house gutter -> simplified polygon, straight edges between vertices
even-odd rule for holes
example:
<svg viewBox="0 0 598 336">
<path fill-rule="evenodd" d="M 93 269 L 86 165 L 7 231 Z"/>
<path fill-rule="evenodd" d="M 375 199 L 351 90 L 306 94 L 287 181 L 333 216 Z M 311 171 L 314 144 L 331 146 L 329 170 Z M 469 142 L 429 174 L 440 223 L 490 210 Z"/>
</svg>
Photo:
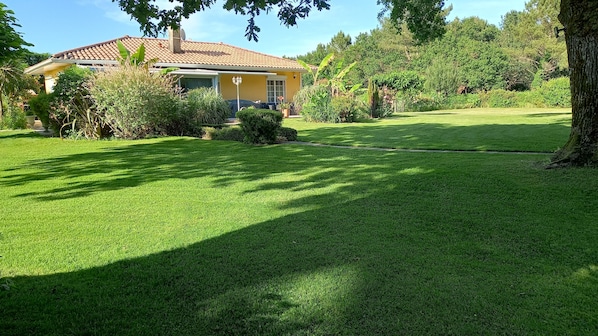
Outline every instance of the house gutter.
<svg viewBox="0 0 598 336">
<path fill-rule="evenodd" d="M 208 69 L 222 72 L 223 71 L 227 71 L 238 72 L 240 68 L 245 69 L 246 72 L 251 73 L 251 70 L 262 71 L 286 71 L 302 73 L 308 72 L 303 68 L 276 68 L 264 66 L 242 66 L 220 65 L 200 64 L 178 63 L 171 63 L 159 62 L 154 65 L 157 67 L 172 67 L 194 69 Z"/>
</svg>

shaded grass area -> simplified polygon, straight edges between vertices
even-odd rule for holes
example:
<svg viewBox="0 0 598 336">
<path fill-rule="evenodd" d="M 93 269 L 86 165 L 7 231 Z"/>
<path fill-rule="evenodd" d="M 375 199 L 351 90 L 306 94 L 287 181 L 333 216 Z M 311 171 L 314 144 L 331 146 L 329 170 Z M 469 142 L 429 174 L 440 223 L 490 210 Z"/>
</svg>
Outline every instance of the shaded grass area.
<svg viewBox="0 0 598 336">
<path fill-rule="evenodd" d="M 480 151 L 513 151 L 536 152 L 553 152 L 565 143 L 570 131 L 571 111 L 566 109 L 471 109 L 464 110 L 400 113 L 388 119 L 376 120 L 365 123 L 343 124 L 327 124 L 307 123 L 299 119 L 285 120 L 285 125 L 299 130 L 299 140 L 325 144 L 367 147 L 414 149 L 469 150 Z"/>
<path fill-rule="evenodd" d="M 0 291 L 0 330 L 7 335 L 37 334 L 50 335 L 80 334 L 257 335 L 486 334 L 592 334 L 598 329 L 598 276 L 597 217 L 598 175 L 596 169 L 543 170 L 539 156 L 438 153 L 389 153 L 295 146 L 248 146 L 238 143 L 210 142 L 186 138 L 102 142 L 66 141 L 0 133 L 0 233 L 0 272 L 15 283 L 9 291 Z"/>
</svg>

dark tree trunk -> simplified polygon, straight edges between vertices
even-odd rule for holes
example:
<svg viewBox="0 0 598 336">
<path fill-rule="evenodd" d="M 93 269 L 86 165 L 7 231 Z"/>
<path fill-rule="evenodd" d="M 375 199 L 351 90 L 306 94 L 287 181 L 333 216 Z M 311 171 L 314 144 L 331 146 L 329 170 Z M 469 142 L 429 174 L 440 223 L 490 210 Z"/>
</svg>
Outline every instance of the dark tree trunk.
<svg viewBox="0 0 598 336">
<path fill-rule="evenodd" d="M 559 15 L 559 19 L 566 29 L 566 40 L 569 63 L 572 99 L 572 123 L 570 137 L 566 144 L 555 155 L 552 162 L 553 166 L 569 165 L 578 166 L 598 164 L 598 0 L 561 0 L 561 11 Z"/>
</svg>

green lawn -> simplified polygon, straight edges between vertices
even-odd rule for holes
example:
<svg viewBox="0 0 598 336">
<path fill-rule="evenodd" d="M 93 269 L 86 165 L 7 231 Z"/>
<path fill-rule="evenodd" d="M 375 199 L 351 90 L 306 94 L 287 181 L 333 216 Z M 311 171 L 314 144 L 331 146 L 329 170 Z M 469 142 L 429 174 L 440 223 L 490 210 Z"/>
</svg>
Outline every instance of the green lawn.
<svg viewBox="0 0 598 336">
<path fill-rule="evenodd" d="M 173 137 L 138 141 L 74 141 L 43 138 L 28 132 L 0 132 L 0 282 L 10 284 L 10 290 L 0 290 L 0 335 L 388 335 L 442 334 L 591 335 L 598 333 L 598 243 L 598 170 L 590 169 L 544 170 L 549 154 L 427 153 L 391 152 L 293 145 L 253 146 L 236 143 Z M 475 132 L 481 145 L 491 143 L 485 136 L 505 132 L 510 118 L 523 134 L 536 132 L 537 140 L 520 141 L 522 147 L 494 148 L 513 150 L 550 150 L 533 144 L 565 142 L 566 136 L 562 112 L 543 111 L 535 119 L 509 110 L 502 120 L 497 109 L 484 125 L 458 126 L 436 120 L 426 132 L 424 120 L 433 114 L 413 115 L 412 134 L 427 135 L 422 147 L 446 135 L 454 127 L 475 149 Z M 383 143 L 383 134 L 401 134 L 400 118 L 363 125 L 306 124 L 293 119 L 284 123 L 298 127 L 301 140 L 335 143 L 333 130 L 358 134 L 354 142 L 340 141 L 347 145 Z M 384 147 L 419 147 L 390 138 Z M 457 124 L 462 111 L 451 111 Z"/>
<path fill-rule="evenodd" d="M 328 124 L 306 123 L 298 119 L 285 121 L 286 125 L 300 130 L 300 139 L 305 141 L 338 145 L 393 148 L 491 151 L 495 150 L 506 151 L 553 152 L 564 144 L 570 130 L 571 113 L 570 109 L 472 109 L 464 110 L 400 113 L 391 118 L 368 123 L 340 124 Z"/>
</svg>

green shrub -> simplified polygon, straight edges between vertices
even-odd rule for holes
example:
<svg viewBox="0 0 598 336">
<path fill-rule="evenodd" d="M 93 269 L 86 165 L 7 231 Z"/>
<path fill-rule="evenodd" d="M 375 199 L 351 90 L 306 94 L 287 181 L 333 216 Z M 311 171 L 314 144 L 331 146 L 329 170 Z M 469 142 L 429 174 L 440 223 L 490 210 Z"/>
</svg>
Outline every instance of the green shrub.
<svg viewBox="0 0 598 336">
<path fill-rule="evenodd" d="M 52 99 L 52 95 L 46 94 L 44 91 L 28 100 L 28 103 L 32 112 L 36 115 L 45 127 L 49 127 L 50 115 L 50 103 Z"/>
<path fill-rule="evenodd" d="M 306 121 L 311 122 L 327 122 L 336 123 L 341 121 L 339 115 L 333 109 L 331 105 L 331 93 L 327 87 L 318 85 L 308 87 L 301 89 L 299 94 L 294 97 L 296 106 L 299 106 L 299 111 Z"/>
<path fill-rule="evenodd" d="M 541 108 L 546 107 L 546 104 L 540 90 L 530 90 L 526 91 L 516 92 L 516 106 L 522 108 Z"/>
<path fill-rule="evenodd" d="M 533 79 L 530 86 L 531 86 L 531 89 L 538 89 L 543 85 L 544 81 L 544 73 L 543 69 L 538 69 L 534 75 Z"/>
<path fill-rule="evenodd" d="M 516 97 L 516 92 L 503 90 L 504 89 L 498 89 L 492 90 L 487 92 L 487 106 L 491 108 L 504 108 L 513 107 L 517 106 Z"/>
<path fill-rule="evenodd" d="M 461 83 L 458 66 L 449 62 L 440 61 L 436 61 L 429 66 L 426 72 L 425 88 L 430 91 L 434 91 L 442 94 L 446 96 L 456 93 Z"/>
<path fill-rule="evenodd" d="M 339 118 L 340 122 L 355 122 L 359 118 L 362 113 L 357 102 L 354 97 L 350 96 L 346 96 L 339 96 L 331 98 L 331 107 L 333 111 Z"/>
<path fill-rule="evenodd" d="M 281 112 L 267 109 L 246 109 L 237 112 L 237 118 L 240 120 L 242 129 L 244 134 L 244 140 L 246 143 L 259 144 L 267 144 L 276 142 L 278 133 L 281 126 L 283 117 Z"/>
<path fill-rule="evenodd" d="M 295 95 L 293 99 L 294 99 L 294 108 L 297 113 L 300 114 L 302 113 L 303 106 L 309 102 L 310 102 L 312 95 L 319 89 L 317 85 L 308 85 L 310 86 L 305 86 L 298 91 Z"/>
<path fill-rule="evenodd" d="M 375 75 L 372 79 L 375 84 L 379 87 L 386 87 L 393 90 L 406 92 L 411 91 L 415 91 L 419 92 L 423 87 L 424 80 L 417 72 L 413 71 L 404 71 L 400 72 L 394 72 Z"/>
<path fill-rule="evenodd" d="M 245 137 L 243 130 L 238 126 L 231 126 L 227 127 L 220 128 L 210 127 L 203 127 L 203 138 L 209 140 L 219 140 L 234 141 L 243 142 Z"/>
<path fill-rule="evenodd" d="M 142 138 L 152 135 L 163 135 L 175 131 L 177 136 L 184 132 L 177 126 L 188 120 L 188 115 L 180 110 L 182 105 L 174 88 L 175 78 L 157 73 L 150 73 L 146 68 L 125 64 L 117 68 L 96 73 L 90 91 L 97 105 L 98 114 L 118 138 L 135 139 Z"/>
<path fill-rule="evenodd" d="M 202 128 L 202 139 L 207 140 L 215 140 L 214 138 L 216 133 L 218 130 L 217 128 L 209 126 L 207 126 Z"/>
<path fill-rule="evenodd" d="M 440 94 L 436 93 L 430 94 L 423 94 L 423 93 L 411 98 L 413 100 L 405 102 L 405 110 L 408 111 L 420 112 L 437 110 L 441 108 L 443 103 L 444 97 Z"/>
<path fill-rule="evenodd" d="M 477 108 L 481 106 L 481 100 L 478 94 L 462 94 L 460 95 L 454 95 L 448 96 L 444 103 L 442 107 L 444 109 L 460 109 Z"/>
<path fill-rule="evenodd" d="M 19 107 L 12 104 L 6 104 L 3 117 L 0 123 L 0 129 L 23 129 L 27 128 L 27 123 L 24 111 Z"/>
<path fill-rule="evenodd" d="M 160 124 L 156 126 L 163 134 L 171 135 L 184 136 L 201 137 L 203 133 L 201 124 L 197 120 L 195 112 L 189 108 L 187 102 L 181 99 L 179 99 L 175 102 L 177 107 L 172 109 L 168 115 Z"/>
<path fill-rule="evenodd" d="M 217 91 L 212 88 L 197 88 L 199 89 L 194 89 L 188 92 L 186 100 L 189 108 L 195 115 L 195 117 L 200 124 L 205 125 L 215 125 L 224 124 L 231 113 L 231 110 L 228 104 Z"/>
<path fill-rule="evenodd" d="M 92 71 L 86 68 L 81 68 L 77 66 L 71 66 L 59 74 L 58 78 L 51 94 L 49 119 L 51 128 L 62 135 L 64 131 L 76 133 L 80 131 L 84 133 L 90 132 L 95 126 L 86 124 L 90 116 L 88 115 L 89 109 L 93 106 L 93 102 L 89 93 L 88 83 L 92 76 Z"/>
<path fill-rule="evenodd" d="M 571 107 L 571 102 L 570 79 L 567 77 L 560 77 L 558 78 L 552 79 L 546 82 L 538 89 L 543 98 L 545 103 L 547 107 Z"/>
<path fill-rule="evenodd" d="M 278 132 L 278 136 L 281 138 L 285 141 L 297 141 L 298 137 L 298 133 L 295 129 L 287 127 L 281 127 Z"/>
</svg>

